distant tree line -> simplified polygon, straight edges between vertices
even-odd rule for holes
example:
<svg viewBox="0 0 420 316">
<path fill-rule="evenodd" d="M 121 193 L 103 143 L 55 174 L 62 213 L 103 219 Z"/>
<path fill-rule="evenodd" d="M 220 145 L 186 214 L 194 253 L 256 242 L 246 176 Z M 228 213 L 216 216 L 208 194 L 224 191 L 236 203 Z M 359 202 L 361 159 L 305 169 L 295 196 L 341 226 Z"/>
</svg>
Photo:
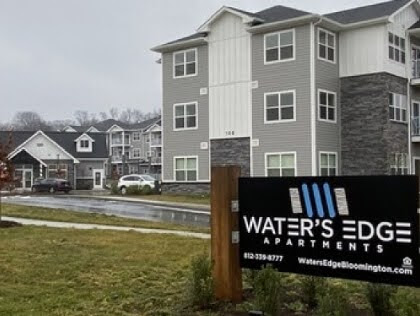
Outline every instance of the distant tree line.
<svg viewBox="0 0 420 316">
<path fill-rule="evenodd" d="M 138 109 L 128 108 L 121 110 L 114 107 L 107 112 L 93 113 L 92 112 L 79 110 L 74 112 L 73 118 L 69 119 L 48 121 L 42 118 L 40 114 L 34 111 L 24 111 L 16 113 L 10 122 L 2 123 L 0 121 L 0 130 L 8 130 L 31 131 L 41 130 L 48 131 L 58 131 L 69 125 L 73 125 L 90 126 L 107 119 L 114 119 L 122 122 L 128 124 L 136 123 L 159 116 L 160 114 L 160 110 L 155 110 L 151 112 L 144 112 Z"/>
</svg>

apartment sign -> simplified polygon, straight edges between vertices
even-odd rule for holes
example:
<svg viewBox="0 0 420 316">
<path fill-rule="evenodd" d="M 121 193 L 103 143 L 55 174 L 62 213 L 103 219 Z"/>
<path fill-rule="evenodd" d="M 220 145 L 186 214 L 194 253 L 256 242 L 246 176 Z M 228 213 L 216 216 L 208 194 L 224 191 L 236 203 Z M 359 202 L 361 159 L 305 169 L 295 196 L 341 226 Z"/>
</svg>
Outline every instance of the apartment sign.
<svg viewBox="0 0 420 316">
<path fill-rule="evenodd" d="M 419 218 L 417 210 L 419 190 L 417 176 L 372 176 L 368 177 L 306 177 L 284 178 L 239 178 L 239 206 L 240 254 L 241 266 L 245 268 L 257 269 L 270 264 L 280 271 L 320 276 L 360 280 L 420 287 L 419 236 Z"/>
</svg>

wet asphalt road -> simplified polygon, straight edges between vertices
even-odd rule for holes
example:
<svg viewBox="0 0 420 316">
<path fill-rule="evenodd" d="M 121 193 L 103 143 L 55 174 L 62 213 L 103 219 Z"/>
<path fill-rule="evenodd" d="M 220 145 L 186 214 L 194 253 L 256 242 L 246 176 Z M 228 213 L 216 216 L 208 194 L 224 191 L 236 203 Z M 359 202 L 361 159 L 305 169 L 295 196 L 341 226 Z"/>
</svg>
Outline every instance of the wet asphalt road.
<svg viewBox="0 0 420 316">
<path fill-rule="evenodd" d="M 144 204 L 137 202 L 115 201 L 85 198 L 81 198 L 62 196 L 9 196 L 2 198 L 3 202 L 13 204 L 63 209 L 81 212 L 97 213 L 122 217 L 152 221 L 174 223 L 193 226 L 209 227 L 210 222 L 210 214 L 204 211 L 167 207 Z"/>
</svg>

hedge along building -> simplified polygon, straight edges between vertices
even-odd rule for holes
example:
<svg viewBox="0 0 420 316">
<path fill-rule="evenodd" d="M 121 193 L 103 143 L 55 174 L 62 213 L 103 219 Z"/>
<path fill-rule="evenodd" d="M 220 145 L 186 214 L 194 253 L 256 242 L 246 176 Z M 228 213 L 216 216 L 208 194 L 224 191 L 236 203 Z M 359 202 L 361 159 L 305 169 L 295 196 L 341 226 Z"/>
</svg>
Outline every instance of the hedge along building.
<svg viewBox="0 0 420 316">
<path fill-rule="evenodd" d="M 75 189 L 101 189 L 104 187 L 105 169 L 105 165 L 108 158 L 107 141 L 106 135 L 101 133 L 84 133 L 50 132 L 36 131 L 38 132 L 18 131 L 9 132 L 3 131 L 0 134 L 0 141 L 4 143 L 8 141 L 9 136 L 11 136 L 13 145 L 12 150 L 8 157 L 13 163 L 15 170 L 16 189 L 30 190 L 35 178 L 56 178 L 67 179 Z"/>
<path fill-rule="evenodd" d="M 288 176 L 420 173 L 420 37 L 420 7 L 417 0 L 396 0 L 345 11 L 321 15 L 282 6 L 276 6 L 254 13 L 224 6 L 202 25 L 195 34 L 152 48 L 162 56 L 163 104 L 162 114 L 163 138 L 163 191 L 208 191 L 211 165 L 240 164 L 244 175 L 259 176 Z"/>
</svg>

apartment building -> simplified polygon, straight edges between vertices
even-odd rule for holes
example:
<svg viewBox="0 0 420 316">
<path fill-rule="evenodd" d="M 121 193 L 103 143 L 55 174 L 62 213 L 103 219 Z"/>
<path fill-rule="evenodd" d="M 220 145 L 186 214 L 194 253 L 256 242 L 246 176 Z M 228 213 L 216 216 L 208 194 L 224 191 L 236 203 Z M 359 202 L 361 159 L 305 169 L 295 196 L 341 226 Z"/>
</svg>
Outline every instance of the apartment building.
<svg viewBox="0 0 420 316">
<path fill-rule="evenodd" d="M 282 6 L 275 6 L 259 12 L 252 13 L 230 7 L 222 7 L 200 26 L 195 34 L 152 48 L 162 56 L 163 99 L 163 190 L 200 192 L 209 190 L 211 165 L 241 164 L 243 176 L 288 176 L 397 174 L 420 173 L 420 6 L 418 1 L 396 0 L 324 15 L 316 14 Z"/>
<path fill-rule="evenodd" d="M 129 174 L 151 174 L 159 178 L 161 173 L 162 155 L 162 135 L 161 118 L 158 117 L 133 124 L 128 124 L 112 119 L 105 120 L 91 126 L 68 126 L 64 128 L 64 132 L 79 132 L 83 131 L 93 133 L 105 133 L 107 136 L 108 159 L 107 166 L 107 178 L 115 175 L 119 176 Z"/>
</svg>

